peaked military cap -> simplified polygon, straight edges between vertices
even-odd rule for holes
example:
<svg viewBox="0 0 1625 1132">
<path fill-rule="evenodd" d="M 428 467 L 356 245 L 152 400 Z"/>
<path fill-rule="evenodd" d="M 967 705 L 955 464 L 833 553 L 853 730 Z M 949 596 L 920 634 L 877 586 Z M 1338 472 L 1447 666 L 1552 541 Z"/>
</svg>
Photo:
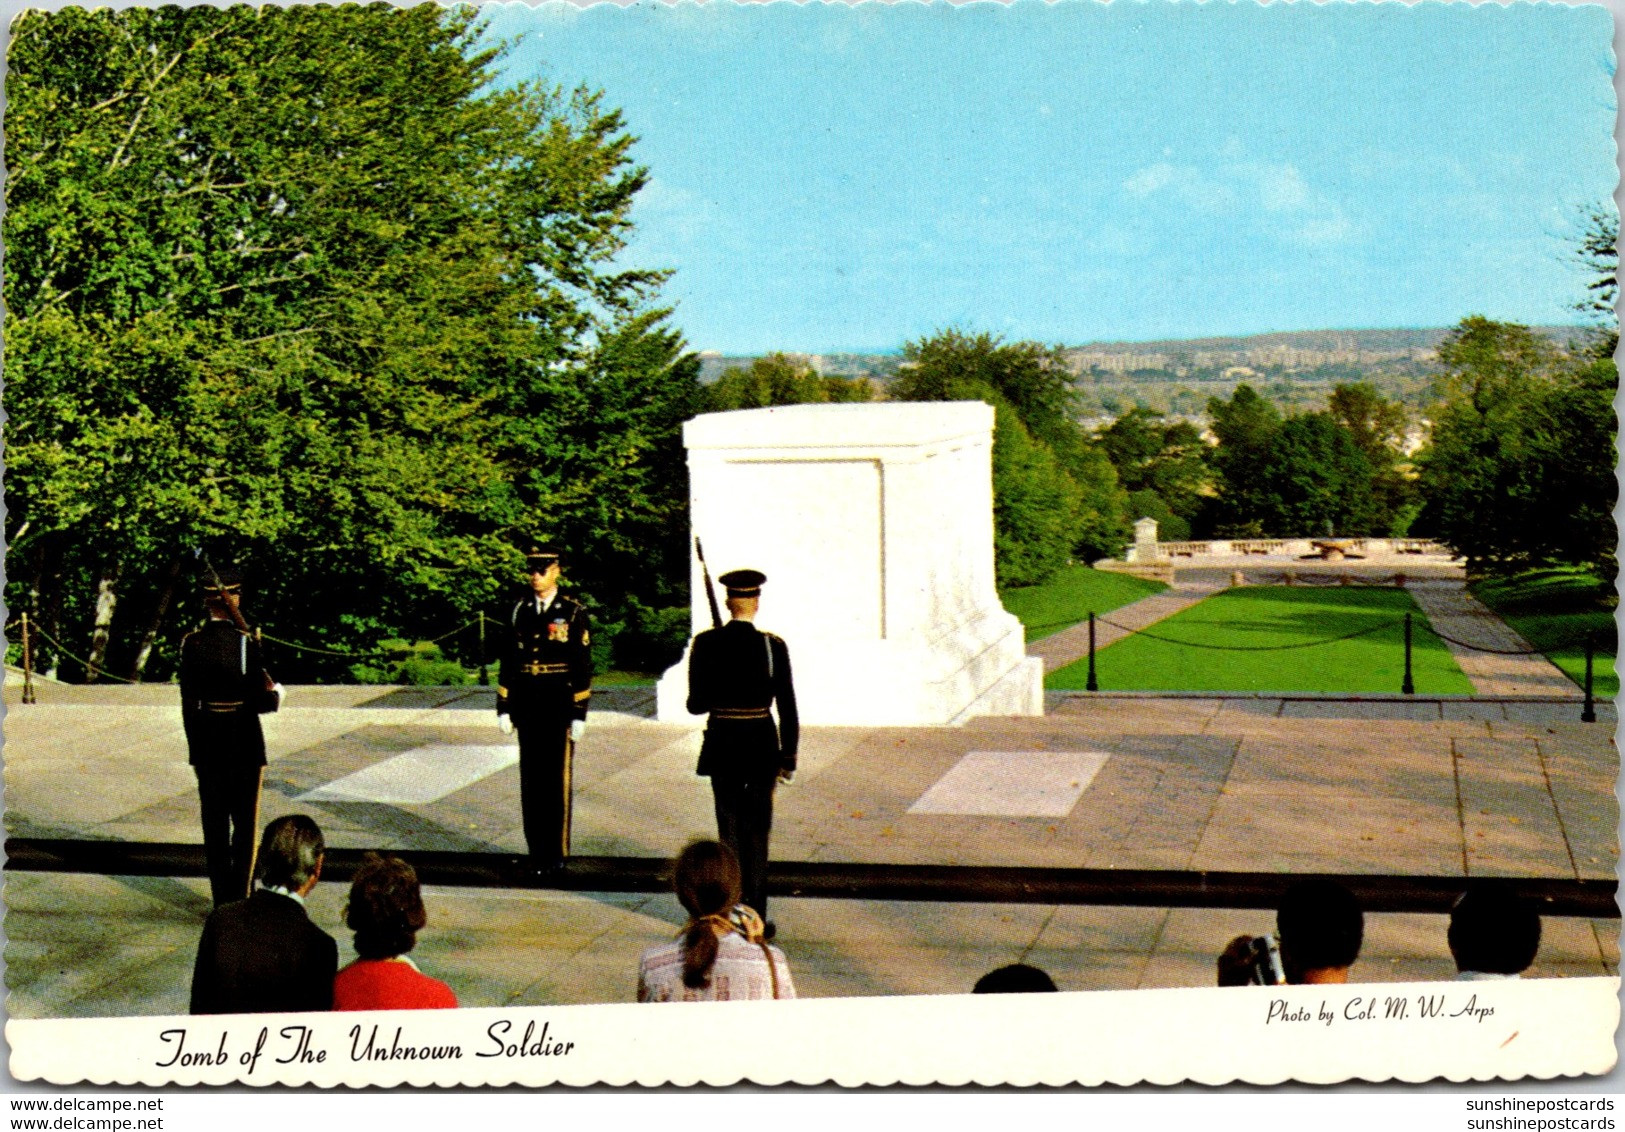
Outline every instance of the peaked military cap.
<svg viewBox="0 0 1625 1132">
<path fill-rule="evenodd" d="M 726 589 L 729 597 L 756 597 L 760 595 L 762 585 L 766 579 L 765 573 L 752 569 L 737 569 L 719 576 L 718 580 Z"/>
<path fill-rule="evenodd" d="M 200 574 L 200 587 L 205 596 L 212 596 L 224 593 L 236 594 L 240 593 L 242 582 L 240 572 L 230 569 L 214 571 L 206 569 Z"/>
<path fill-rule="evenodd" d="M 526 554 L 526 569 L 545 570 L 554 564 L 559 562 L 561 557 L 561 549 L 553 543 L 540 542 L 529 545 Z"/>
</svg>

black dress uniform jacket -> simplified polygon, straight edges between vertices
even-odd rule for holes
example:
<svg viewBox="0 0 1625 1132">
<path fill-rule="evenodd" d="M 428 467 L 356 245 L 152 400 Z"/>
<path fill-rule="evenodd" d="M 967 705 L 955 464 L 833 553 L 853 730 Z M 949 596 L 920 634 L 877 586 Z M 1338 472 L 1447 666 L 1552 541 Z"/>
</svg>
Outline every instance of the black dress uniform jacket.
<svg viewBox="0 0 1625 1132">
<path fill-rule="evenodd" d="M 573 722 L 586 719 L 590 703 L 592 671 L 588 615 L 579 602 L 556 592 L 548 608 L 538 611 L 533 595 L 515 604 L 500 665 L 497 712 L 509 715 L 518 732 L 522 821 L 528 852 L 541 867 L 560 865 L 569 854 L 572 781 L 570 728 Z"/>
<path fill-rule="evenodd" d="M 259 714 L 276 710 L 279 698 L 268 686 L 257 643 L 228 621 L 215 619 L 182 640 L 180 670 L 183 724 L 188 744 L 189 760 L 197 776 L 204 847 L 213 898 L 217 906 L 244 898 L 249 894 L 263 769 L 268 759 Z"/>
<path fill-rule="evenodd" d="M 781 771 L 795 770 L 799 737 L 799 722 L 787 646 L 779 636 L 758 630 L 751 622 L 736 619 L 717 629 L 701 632 L 695 639 L 690 655 L 687 709 L 692 714 L 710 713 L 697 769 L 699 775 L 771 783 Z M 777 726 L 769 708 L 777 706 Z"/>
<path fill-rule="evenodd" d="M 334 939 L 311 922 L 301 904 L 287 896 L 261 889 L 247 899 L 217 907 L 205 923 L 194 968 L 190 1005 L 191 1014 L 323 1011 L 332 1009 L 333 984 L 337 969 L 337 948 Z"/>
<path fill-rule="evenodd" d="M 247 767 L 266 765 L 266 752 L 259 714 L 277 710 L 278 697 L 268 688 L 258 643 L 227 620 L 214 619 L 182 640 L 179 676 L 184 730 L 188 740 L 190 765 L 216 767 L 227 763 Z"/>
<path fill-rule="evenodd" d="M 593 675 L 588 614 L 577 600 L 557 593 L 548 609 L 538 613 L 534 598 L 527 596 L 515 605 L 510 616 L 510 629 L 500 661 L 497 712 L 509 715 L 516 727 L 557 724 L 566 728 L 573 720 L 585 720 L 588 713 Z"/>
</svg>

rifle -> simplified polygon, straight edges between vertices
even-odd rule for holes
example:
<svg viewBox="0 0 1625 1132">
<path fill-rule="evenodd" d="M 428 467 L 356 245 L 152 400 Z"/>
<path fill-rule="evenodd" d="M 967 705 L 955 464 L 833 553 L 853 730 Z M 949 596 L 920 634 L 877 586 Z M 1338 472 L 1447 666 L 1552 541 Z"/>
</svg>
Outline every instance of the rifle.
<svg viewBox="0 0 1625 1132">
<path fill-rule="evenodd" d="M 718 604 L 703 552 L 701 540 L 696 536 L 695 541 L 696 553 L 702 568 L 702 573 L 712 621 L 713 628 L 721 628 L 722 621 Z"/>
<path fill-rule="evenodd" d="M 258 641 L 257 635 L 250 627 L 241 613 L 237 602 L 226 593 L 222 580 L 207 556 L 203 554 L 201 547 L 196 547 L 194 551 L 195 556 L 200 559 L 213 582 L 215 589 L 220 593 L 222 602 L 238 630 L 245 635 Z M 262 675 L 266 692 L 272 691 L 276 684 L 270 673 L 262 668 Z"/>
</svg>

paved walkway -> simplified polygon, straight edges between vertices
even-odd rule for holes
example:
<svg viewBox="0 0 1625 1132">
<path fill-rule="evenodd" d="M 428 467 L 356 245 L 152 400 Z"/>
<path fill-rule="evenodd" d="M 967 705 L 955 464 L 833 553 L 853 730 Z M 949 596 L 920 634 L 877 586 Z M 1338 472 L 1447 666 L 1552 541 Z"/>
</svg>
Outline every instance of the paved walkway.
<svg viewBox="0 0 1625 1132">
<path fill-rule="evenodd" d="M 1058 697 L 1048 717 L 983 719 L 961 728 L 807 728 L 797 782 L 779 794 L 772 849 L 779 860 L 1612 879 L 1618 855 L 1612 704 L 1599 705 L 1599 724 L 1580 724 L 1576 705 L 1460 701 L 1413 702 L 1105 695 Z M 964 992 L 988 969 L 1020 960 L 1042 966 L 1067 990 L 1211 986 L 1214 956 L 1235 933 L 1269 929 L 1269 914 L 1244 910 L 774 898 L 772 913 L 803 997 Z M 267 726 L 270 757 L 260 821 L 293 811 L 314 815 L 335 847 L 516 853 L 523 848 L 512 743 L 497 732 L 490 689 L 297 688 Z M 197 810 L 173 689 L 50 686 L 28 707 L 6 688 L 5 783 L 9 835 L 197 842 Z M 7 1006 L 14 1017 L 82 1017 L 184 1013 L 198 929 L 209 907 L 203 880 L 37 874 L 5 876 Z M 471 1006 L 630 1001 L 639 951 L 673 936 L 684 918 L 672 896 L 430 888 L 429 922 L 413 955 Z M 605 692 L 576 764 L 576 851 L 666 859 L 688 839 L 713 833 L 710 793 L 693 772 L 699 731 L 640 716 L 633 692 Z M 1355 977 L 1363 981 L 1433 979 L 1451 974 L 1442 915 L 1373 914 Z M 1619 921 L 1548 917 L 1536 975 L 1615 974 Z M 321 884 L 310 901 L 312 916 L 350 952 L 341 885 Z"/>
<path fill-rule="evenodd" d="M 1573 696 L 1579 689 L 1566 675 L 1493 612 L 1468 592 L 1462 582 L 1440 580 L 1410 583 L 1407 588 L 1436 631 L 1446 638 L 1444 643 L 1478 694 L 1498 696 Z"/>
<path fill-rule="evenodd" d="M 1102 649 L 1129 635 L 1130 631 L 1143 629 L 1194 605 L 1224 588 L 1224 584 L 1204 580 L 1193 582 L 1177 582 L 1165 590 L 1097 616 L 1096 633 L 1096 649 Z M 1089 651 L 1089 625 L 1087 621 L 1028 644 L 1027 655 L 1042 657 L 1046 675 L 1086 657 Z M 1100 618 L 1109 618 L 1113 625 L 1102 622 Z"/>
</svg>

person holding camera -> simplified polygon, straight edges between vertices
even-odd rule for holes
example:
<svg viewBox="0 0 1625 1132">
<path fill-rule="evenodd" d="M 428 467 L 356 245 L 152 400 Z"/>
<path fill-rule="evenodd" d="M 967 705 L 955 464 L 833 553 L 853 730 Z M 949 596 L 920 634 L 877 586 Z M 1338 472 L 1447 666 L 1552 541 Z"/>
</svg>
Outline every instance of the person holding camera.
<svg viewBox="0 0 1625 1132">
<path fill-rule="evenodd" d="M 1354 895 L 1336 881 L 1320 878 L 1297 882 L 1285 892 L 1277 913 L 1276 936 L 1240 936 L 1231 941 L 1218 958 L 1218 986 L 1346 983 L 1363 941 L 1363 913 Z"/>
<path fill-rule="evenodd" d="M 674 888 L 679 901 L 690 917 L 676 941 L 647 949 L 640 958 L 637 1000 L 643 1003 L 795 998 L 795 991 L 784 952 L 762 940 L 762 922 L 752 909 L 740 904 L 741 882 L 738 858 L 728 846 L 718 841 L 698 840 L 685 847 L 674 865 Z"/>
</svg>

